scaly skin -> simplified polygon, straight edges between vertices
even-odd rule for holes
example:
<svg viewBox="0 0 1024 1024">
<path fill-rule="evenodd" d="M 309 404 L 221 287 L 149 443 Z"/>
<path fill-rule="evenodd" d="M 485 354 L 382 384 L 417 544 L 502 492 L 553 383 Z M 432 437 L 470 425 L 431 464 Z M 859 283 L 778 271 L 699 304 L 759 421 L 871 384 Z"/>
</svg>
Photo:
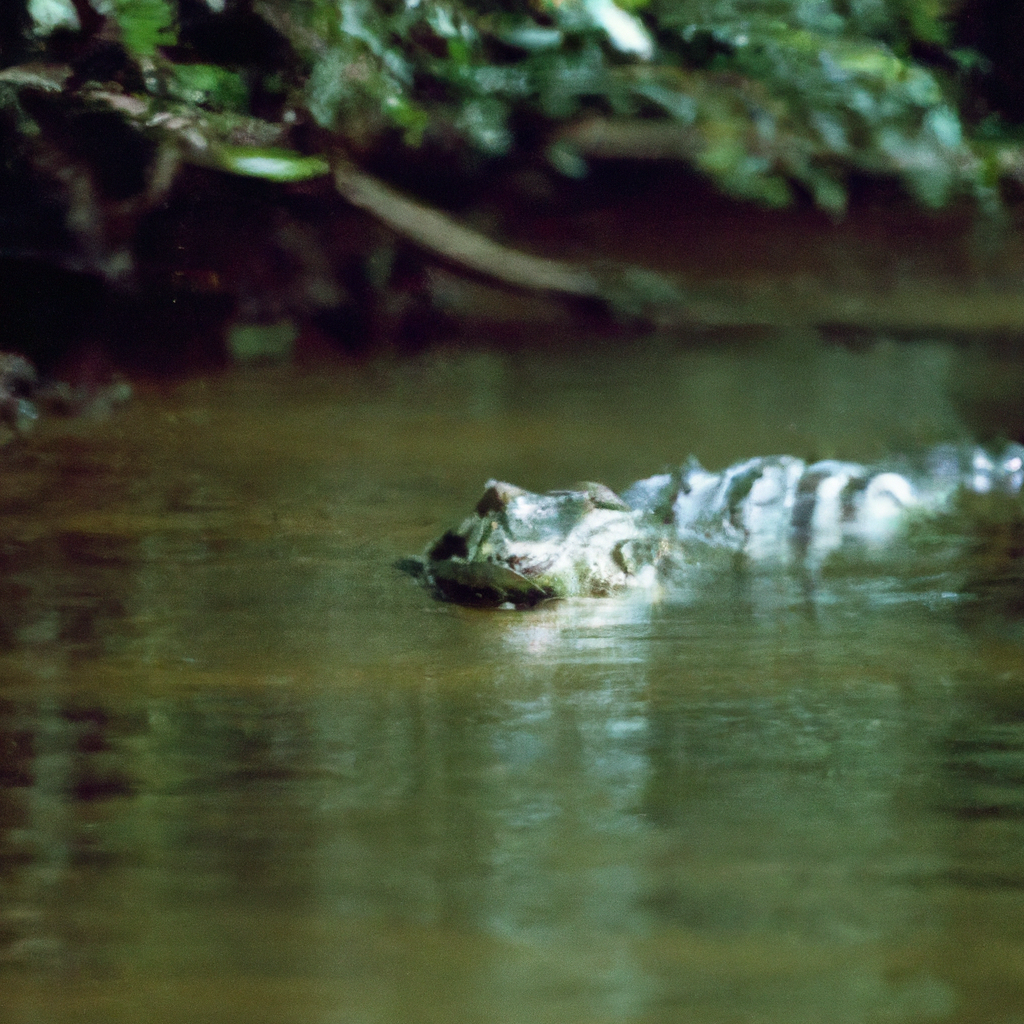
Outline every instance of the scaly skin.
<svg viewBox="0 0 1024 1024">
<path fill-rule="evenodd" d="M 877 468 L 831 460 L 810 464 L 788 456 L 753 458 L 713 474 L 692 460 L 678 472 L 639 480 L 620 497 L 603 485 L 588 483 L 571 490 L 536 494 L 500 481 L 490 481 L 472 516 L 428 546 L 422 561 L 422 576 L 440 597 L 463 604 L 529 606 L 554 597 L 603 597 L 630 590 L 650 589 L 693 570 L 742 563 L 816 571 L 835 553 L 873 559 L 898 549 L 910 524 L 951 513 L 959 495 L 1018 495 L 1024 482 L 1024 446 L 1010 445 L 994 457 L 982 449 L 941 445 L 916 462 Z"/>
</svg>

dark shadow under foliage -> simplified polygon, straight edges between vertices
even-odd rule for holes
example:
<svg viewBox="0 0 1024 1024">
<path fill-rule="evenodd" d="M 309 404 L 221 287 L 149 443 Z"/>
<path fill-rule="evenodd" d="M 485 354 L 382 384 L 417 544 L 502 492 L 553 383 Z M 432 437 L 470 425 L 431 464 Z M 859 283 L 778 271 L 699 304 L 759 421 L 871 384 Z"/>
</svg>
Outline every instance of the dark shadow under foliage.
<svg viewBox="0 0 1024 1024">
<path fill-rule="evenodd" d="M 223 321 L 272 323 L 288 317 L 319 325 L 346 345 L 425 331 L 445 318 L 424 277 L 432 260 L 518 289 L 551 290 L 609 304 L 623 316 L 673 298 L 668 283 L 629 269 L 512 267 L 516 254 L 488 251 L 483 235 L 515 238 L 521 210 L 581 208 L 627 199 L 645 165 L 671 164 L 729 197 L 770 207 L 810 205 L 841 219 L 861 181 L 898 183 L 911 201 L 931 210 L 967 202 L 989 214 L 1017 192 L 1024 160 L 1014 135 L 1023 111 L 1016 55 L 1024 36 L 1022 17 L 981 0 L 797 3 L 792 0 L 640 0 L 618 8 L 609 0 L 418 4 L 364 0 L 228 0 L 120 0 L 97 8 L 88 0 L 50 4 L 51 22 L 19 0 L 0 11 L 0 141 L 8 158 L 0 170 L 3 259 L 85 275 L 50 312 L 14 317 L 14 343 L 46 351 L 53 330 L 28 326 L 40 319 L 88 325 L 70 312 L 75 296 L 103 283 L 123 295 L 145 289 L 162 305 L 226 308 Z M 482 227 L 480 244 L 451 242 L 451 214 L 466 215 Z M 415 199 L 400 210 L 385 181 Z M 377 189 L 378 197 L 360 205 L 352 196 Z M 624 168 L 618 175 L 594 173 L 604 165 Z"/>
</svg>

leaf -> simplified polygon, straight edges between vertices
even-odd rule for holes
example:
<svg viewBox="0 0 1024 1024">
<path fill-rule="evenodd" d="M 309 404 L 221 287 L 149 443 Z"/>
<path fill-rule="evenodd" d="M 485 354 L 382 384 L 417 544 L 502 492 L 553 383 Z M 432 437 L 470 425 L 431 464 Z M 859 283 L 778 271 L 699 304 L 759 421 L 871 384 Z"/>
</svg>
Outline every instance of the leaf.
<svg viewBox="0 0 1024 1024">
<path fill-rule="evenodd" d="M 803 179 L 804 183 L 809 187 L 816 206 L 835 216 L 840 216 L 845 213 L 847 206 L 847 194 L 845 186 L 825 171 L 813 169 Z"/>
<path fill-rule="evenodd" d="M 28 7 L 28 12 L 33 24 L 33 33 L 38 36 L 45 36 L 58 29 L 76 31 L 80 30 L 80 23 L 73 4 L 70 0 L 29 0 Z"/>
<path fill-rule="evenodd" d="M 291 182 L 307 180 L 328 174 L 330 169 L 327 160 L 321 156 L 305 156 L 288 149 L 278 148 L 262 148 L 218 145 L 212 151 L 215 164 L 224 170 L 236 174 L 279 182 Z"/>
<path fill-rule="evenodd" d="M 655 103 L 669 114 L 677 121 L 687 125 L 694 123 L 698 112 L 698 105 L 695 99 L 686 92 L 673 90 L 657 82 L 641 81 L 633 84 L 633 91 Z"/>
<path fill-rule="evenodd" d="M 507 106 L 499 100 L 488 98 L 480 98 L 463 104 L 460 120 L 461 126 L 480 150 L 490 155 L 503 155 L 511 149 L 513 139 L 507 124 Z"/>
<path fill-rule="evenodd" d="M 306 99 L 308 108 L 315 121 L 323 128 L 333 127 L 343 100 L 352 92 L 346 81 L 346 73 L 351 63 L 339 46 L 329 50 L 315 62 L 306 84 Z"/>
<path fill-rule="evenodd" d="M 924 119 L 924 129 L 934 137 L 940 145 L 950 149 L 955 149 L 961 146 L 963 139 L 961 123 L 958 115 L 948 105 L 941 105 L 929 110 Z"/>
<path fill-rule="evenodd" d="M 632 54 L 646 60 L 650 59 L 654 53 L 654 42 L 640 19 L 626 12 L 611 0 L 582 0 L 595 25 L 604 30 L 613 46 L 622 53 Z"/>
<path fill-rule="evenodd" d="M 570 178 L 581 179 L 588 174 L 588 164 L 575 147 L 564 141 L 557 141 L 546 148 L 546 155 L 549 162 L 558 172 Z"/>
<path fill-rule="evenodd" d="M 564 40 L 564 33 L 557 28 L 543 26 L 531 21 L 526 21 L 501 29 L 496 33 L 499 38 L 508 45 L 517 47 L 530 52 L 555 49 L 561 46 Z"/>
<path fill-rule="evenodd" d="M 248 109 L 248 89 L 239 74 L 216 65 L 196 63 L 172 65 L 173 77 L 168 90 L 172 96 L 187 103 L 210 106 L 214 108 L 242 112 Z"/>
<path fill-rule="evenodd" d="M 178 40 L 174 25 L 175 11 L 169 0 L 104 0 L 94 4 L 99 11 L 112 17 L 120 27 L 123 42 L 127 49 L 141 56 L 151 56 L 159 46 L 172 45 Z"/>
<path fill-rule="evenodd" d="M 291 320 L 285 319 L 275 323 L 259 324 L 239 322 L 233 325 L 228 332 L 227 341 L 228 350 L 236 362 L 243 363 L 262 361 L 273 362 L 283 362 L 289 359 L 299 332 Z"/>
</svg>

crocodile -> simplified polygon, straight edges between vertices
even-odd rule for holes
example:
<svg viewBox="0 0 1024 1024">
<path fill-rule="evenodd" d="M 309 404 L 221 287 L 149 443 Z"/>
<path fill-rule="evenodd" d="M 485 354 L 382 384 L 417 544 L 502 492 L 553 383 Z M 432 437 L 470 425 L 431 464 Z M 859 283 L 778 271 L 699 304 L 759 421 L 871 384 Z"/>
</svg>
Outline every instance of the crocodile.
<svg viewBox="0 0 1024 1024">
<path fill-rule="evenodd" d="M 809 462 L 786 455 L 749 458 L 720 471 L 708 471 L 693 457 L 678 470 L 642 479 L 619 494 L 602 484 L 586 482 L 565 490 L 535 493 L 502 481 L 490 480 L 472 515 L 428 545 L 422 557 L 414 561 L 416 574 L 440 598 L 462 604 L 524 608 L 555 598 L 609 596 L 630 591 L 658 591 L 707 570 L 738 566 L 796 570 L 811 579 L 829 564 L 901 564 L 915 535 L 933 537 L 921 524 L 943 523 L 961 535 L 964 503 L 996 507 L 1021 524 L 1021 493 L 1024 482 L 1024 446 L 1012 442 L 996 452 L 968 445 L 939 445 L 918 457 L 872 466 L 837 460 Z"/>
</svg>

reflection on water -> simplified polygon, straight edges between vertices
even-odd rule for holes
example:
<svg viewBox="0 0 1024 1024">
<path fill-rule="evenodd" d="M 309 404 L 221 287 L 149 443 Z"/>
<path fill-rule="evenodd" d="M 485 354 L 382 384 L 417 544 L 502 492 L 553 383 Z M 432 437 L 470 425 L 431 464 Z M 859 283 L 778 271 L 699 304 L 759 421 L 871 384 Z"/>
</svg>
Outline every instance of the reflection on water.
<svg viewBox="0 0 1024 1024">
<path fill-rule="evenodd" d="M 475 354 L 488 365 L 462 415 L 449 389 L 474 391 L 473 360 L 365 368 L 319 379 L 257 373 L 144 396 L 124 420 L 4 456 L 0 556 L 0 1020 L 16 1022 L 492 1022 L 522 1024 L 726 1022 L 1019 1021 L 1024 997 L 1024 659 L 1014 626 L 967 614 L 958 603 L 739 600 L 735 586 L 671 603 L 578 600 L 522 613 L 481 613 L 436 603 L 390 566 L 459 515 L 491 472 L 542 487 L 578 477 L 652 472 L 672 431 L 677 455 L 697 447 L 689 420 L 753 372 L 784 423 L 783 372 L 750 356 L 701 377 L 710 355 L 676 356 L 675 382 L 665 384 L 663 356 L 595 361 L 581 379 L 556 358 L 528 370 L 505 358 Z M 725 462 L 740 456 L 738 424 L 705 419 L 700 439 Z M 886 439 L 876 409 L 839 454 L 862 457 Z M 644 364 L 649 386 L 677 394 L 679 410 L 636 410 Z M 815 433 L 810 417 L 789 407 L 794 434 Z"/>
</svg>

